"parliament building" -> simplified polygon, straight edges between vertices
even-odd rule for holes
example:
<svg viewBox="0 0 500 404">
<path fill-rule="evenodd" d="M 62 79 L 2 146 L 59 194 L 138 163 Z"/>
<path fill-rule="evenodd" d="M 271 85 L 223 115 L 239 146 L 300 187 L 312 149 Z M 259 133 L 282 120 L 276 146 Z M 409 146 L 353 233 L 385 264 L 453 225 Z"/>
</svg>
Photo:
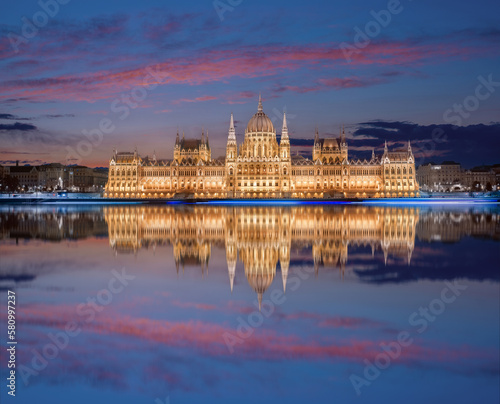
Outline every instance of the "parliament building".
<svg viewBox="0 0 500 404">
<path fill-rule="evenodd" d="M 156 156 L 141 158 L 137 152 L 115 152 L 110 161 L 108 182 L 103 196 L 109 198 L 354 198 L 415 197 L 419 196 L 415 173 L 415 164 L 410 142 L 405 150 L 389 151 L 386 142 L 383 154 L 377 156 L 373 150 L 370 160 L 350 159 L 344 129 L 337 138 L 320 138 L 316 129 L 311 159 L 291 154 L 286 115 L 284 114 L 280 142 L 277 141 L 276 131 L 270 118 L 264 113 L 261 99 L 259 97 L 258 110 L 248 123 L 242 145 L 237 146 L 233 115 L 231 114 L 225 158 L 212 159 L 208 136 L 202 132 L 201 139 L 187 139 L 177 133 L 172 160 L 157 159 Z"/>
</svg>

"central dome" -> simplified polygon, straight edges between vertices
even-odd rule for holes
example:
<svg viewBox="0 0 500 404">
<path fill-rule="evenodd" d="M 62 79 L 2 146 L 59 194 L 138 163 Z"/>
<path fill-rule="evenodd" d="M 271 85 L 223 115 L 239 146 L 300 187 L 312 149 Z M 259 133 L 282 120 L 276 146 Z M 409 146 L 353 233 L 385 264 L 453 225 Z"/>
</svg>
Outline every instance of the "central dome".
<svg viewBox="0 0 500 404">
<path fill-rule="evenodd" d="M 271 120 L 263 111 L 262 102 L 260 96 L 259 97 L 258 112 L 251 118 L 247 126 L 247 132 L 274 132 L 273 124 Z"/>
</svg>

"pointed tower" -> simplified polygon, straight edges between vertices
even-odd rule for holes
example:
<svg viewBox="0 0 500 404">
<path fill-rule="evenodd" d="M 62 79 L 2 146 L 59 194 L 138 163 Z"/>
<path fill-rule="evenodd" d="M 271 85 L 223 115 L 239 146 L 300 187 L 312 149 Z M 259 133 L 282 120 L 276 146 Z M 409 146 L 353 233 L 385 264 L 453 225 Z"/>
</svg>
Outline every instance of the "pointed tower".
<svg viewBox="0 0 500 404">
<path fill-rule="evenodd" d="M 283 121 L 281 141 L 282 144 L 285 139 L 285 141 L 289 141 L 287 123 L 286 116 L 286 112 L 284 112 Z"/>
<path fill-rule="evenodd" d="M 290 143 L 288 133 L 287 122 L 286 117 L 286 113 L 284 113 L 283 120 L 283 124 L 281 137 L 280 144 L 280 154 L 282 161 L 289 161 L 290 159 Z"/>
<path fill-rule="evenodd" d="M 205 134 L 203 126 L 202 129 L 201 141 L 200 145 L 199 150 L 199 155 L 201 160 L 206 162 L 209 160 L 208 141 L 208 129 L 207 132 L 207 137 L 205 140 Z"/>
<path fill-rule="evenodd" d="M 236 168 L 237 148 L 234 123 L 233 113 L 231 113 L 227 144 L 226 147 L 226 176 L 227 180 L 226 185 L 227 187 L 228 197 L 234 197 L 235 187 Z"/>
<path fill-rule="evenodd" d="M 316 126 L 315 130 L 315 134 L 313 152 L 313 161 L 317 161 L 316 160 L 321 158 L 321 146 L 319 136 L 318 126 Z"/>
<path fill-rule="evenodd" d="M 234 124 L 234 120 L 233 113 L 231 113 L 230 120 L 230 124 L 228 134 L 228 145 L 233 143 L 236 144 L 235 129 Z"/>
<path fill-rule="evenodd" d="M 174 152 L 174 160 L 180 162 L 180 146 L 179 133 L 179 129 L 177 129 L 176 142 L 175 141 Z"/>
<path fill-rule="evenodd" d="M 347 160 L 348 158 L 348 147 L 345 135 L 345 132 L 344 125 L 342 125 L 341 139 L 341 143 L 340 147 L 341 151 L 341 158 Z"/>
</svg>

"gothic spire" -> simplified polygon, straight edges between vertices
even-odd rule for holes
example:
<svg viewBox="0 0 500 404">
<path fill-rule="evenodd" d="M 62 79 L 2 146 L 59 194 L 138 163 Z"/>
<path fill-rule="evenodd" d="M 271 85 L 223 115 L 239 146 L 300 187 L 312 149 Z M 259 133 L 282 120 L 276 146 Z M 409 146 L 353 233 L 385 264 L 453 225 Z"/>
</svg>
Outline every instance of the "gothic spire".
<svg viewBox="0 0 500 404">
<path fill-rule="evenodd" d="M 236 142 L 235 131 L 234 122 L 233 113 L 231 113 L 230 122 L 230 126 L 228 134 L 228 143 L 231 142 Z"/>
<path fill-rule="evenodd" d="M 261 95 L 259 92 L 259 99 L 258 108 L 258 112 L 263 112 L 262 100 Z"/>
<path fill-rule="evenodd" d="M 384 153 L 387 153 L 388 151 L 387 140 L 385 140 Z"/>
<path fill-rule="evenodd" d="M 411 143 L 412 142 L 408 141 L 408 153 L 412 154 L 410 153 L 412 153 Z"/>
<path fill-rule="evenodd" d="M 176 142 L 175 143 L 176 145 L 179 144 L 179 129 L 177 128 Z"/>
<path fill-rule="evenodd" d="M 286 112 L 284 112 L 283 123 L 282 132 L 281 141 L 290 139 L 289 138 L 288 135 L 288 131 L 286 117 Z"/>
</svg>

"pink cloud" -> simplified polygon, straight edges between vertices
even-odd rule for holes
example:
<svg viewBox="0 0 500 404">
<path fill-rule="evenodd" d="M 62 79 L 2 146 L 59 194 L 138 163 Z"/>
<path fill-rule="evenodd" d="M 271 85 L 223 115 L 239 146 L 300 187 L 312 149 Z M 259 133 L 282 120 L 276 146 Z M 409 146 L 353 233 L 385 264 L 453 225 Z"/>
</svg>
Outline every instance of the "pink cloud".
<svg viewBox="0 0 500 404">
<path fill-rule="evenodd" d="M 81 325 L 85 331 L 97 334 L 111 334 L 115 337 L 126 336 L 161 344 L 166 347 L 179 348 L 188 347 L 212 356 L 227 356 L 231 354 L 225 343 L 225 336 L 231 335 L 239 338 L 235 329 L 218 324 L 193 320 L 180 322 L 140 317 L 132 317 L 110 312 L 109 307 L 89 323 Z M 256 329 L 248 338 L 243 338 L 235 347 L 235 351 L 239 356 L 255 359 L 307 358 L 314 359 L 339 358 L 358 361 L 368 358 L 372 359 L 381 352 L 380 342 L 388 343 L 393 340 L 365 340 L 353 338 L 346 340 L 340 340 L 333 337 L 326 338 L 310 335 L 304 338 L 291 334 L 279 334 L 273 331 Z M 434 361 L 453 362 L 466 359 L 486 359 L 493 353 L 474 350 L 468 347 L 452 348 L 445 347 L 431 348 L 421 346 L 417 340 L 413 344 L 403 349 L 399 362 L 418 361 Z M 69 321 L 75 320 L 75 308 L 70 306 L 37 305 L 19 308 L 19 317 L 26 326 L 47 326 L 63 329 Z M 336 326 L 345 322 L 331 319 L 321 326 Z M 350 322 L 346 326 L 356 326 L 355 322 Z"/>
<path fill-rule="evenodd" d="M 195 97 L 197 98 L 191 99 L 187 99 L 185 98 L 173 101 L 172 100 L 172 104 L 178 104 L 187 102 L 188 103 L 199 102 L 215 100 L 218 98 L 216 97 L 206 95 L 208 96 Z"/>
<path fill-rule="evenodd" d="M 335 44 L 324 45 L 279 47 L 275 46 L 249 47 L 239 49 L 209 51 L 186 58 L 180 64 L 178 59 L 166 60 L 154 66 L 153 70 L 164 76 L 163 85 L 178 84 L 198 85 L 205 83 L 225 81 L 235 77 L 251 78 L 272 76 L 284 71 L 323 66 L 347 65 L 342 50 Z M 89 73 L 56 76 L 47 78 L 4 81 L 0 86 L 2 93 L 0 100 L 15 97 L 23 97 L 39 101 L 57 100 L 62 101 L 85 101 L 92 102 L 102 99 L 111 99 L 121 92 L 128 91 L 136 86 L 144 86 L 144 79 L 149 75 L 145 66 L 123 71 L 110 71 L 106 70 Z M 467 58 L 481 52 L 475 47 L 457 47 L 449 44 L 427 45 L 416 45 L 407 41 L 374 43 L 362 51 L 352 56 L 353 62 L 348 66 L 377 65 L 414 65 L 429 61 L 435 63 L 446 58 L 454 57 Z M 351 88 L 375 84 L 373 80 L 354 77 L 323 79 L 322 85 L 337 88 Z M 178 100 L 178 102 L 194 102 L 211 100 L 210 95 L 191 99 Z M 316 87 L 310 89 L 306 88 L 290 87 L 297 91 L 315 91 Z"/>
</svg>

